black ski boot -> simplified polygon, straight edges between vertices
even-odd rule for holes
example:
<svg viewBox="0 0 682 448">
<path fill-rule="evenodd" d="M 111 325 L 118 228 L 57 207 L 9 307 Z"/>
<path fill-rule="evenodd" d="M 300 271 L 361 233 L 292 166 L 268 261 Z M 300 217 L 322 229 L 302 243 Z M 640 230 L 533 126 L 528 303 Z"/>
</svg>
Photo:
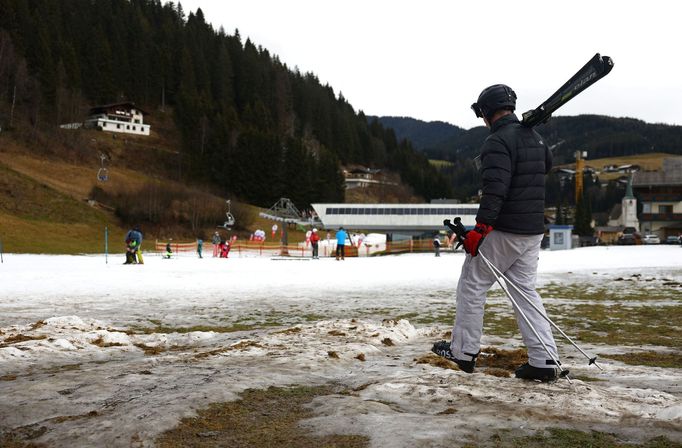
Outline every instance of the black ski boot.
<svg viewBox="0 0 682 448">
<path fill-rule="evenodd" d="M 534 367 L 527 363 L 526 363 L 515 370 L 515 377 L 518 378 L 528 380 L 538 380 L 544 382 L 548 382 L 557 380 L 559 376 L 558 369 L 552 367 L 542 368 Z M 554 365 L 554 361 L 547 361 L 548 364 Z"/>
<path fill-rule="evenodd" d="M 473 373 L 475 365 L 478 354 L 472 355 L 472 361 L 466 361 L 455 358 L 451 351 L 449 342 L 443 340 L 435 343 L 432 348 L 432 352 L 453 362 L 456 363 L 461 370 L 467 373 Z"/>
</svg>

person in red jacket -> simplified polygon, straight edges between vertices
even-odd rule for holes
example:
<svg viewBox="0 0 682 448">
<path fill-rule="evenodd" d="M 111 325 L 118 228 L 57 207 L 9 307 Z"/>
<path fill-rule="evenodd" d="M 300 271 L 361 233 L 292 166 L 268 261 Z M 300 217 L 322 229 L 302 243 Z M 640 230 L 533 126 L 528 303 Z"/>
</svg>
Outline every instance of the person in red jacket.
<svg viewBox="0 0 682 448">
<path fill-rule="evenodd" d="M 224 239 L 222 239 L 219 245 L 220 254 L 219 257 L 222 258 L 228 258 L 228 256 L 230 249 L 230 243 Z"/>
<path fill-rule="evenodd" d="M 312 228 L 312 233 L 310 237 L 310 241 L 312 248 L 312 258 L 315 259 L 319 259 L 319 254 L 318 249 L 320 237 L 316 228 Z"/>
</svg>

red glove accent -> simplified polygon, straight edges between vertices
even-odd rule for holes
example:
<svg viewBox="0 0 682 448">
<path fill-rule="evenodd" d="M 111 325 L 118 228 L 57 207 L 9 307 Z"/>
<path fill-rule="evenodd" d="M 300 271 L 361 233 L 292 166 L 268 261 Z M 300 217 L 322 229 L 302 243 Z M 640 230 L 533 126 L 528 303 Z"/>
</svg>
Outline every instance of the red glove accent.
<svg viewBox="0 0 682 448">
<path fill-rule="evenodd" d="M 469 231 L 466 235 L 463 244 L 465 251 L 470 254 L 474 257 L 478 254 L 478 249 L 483 241 L 485 236 L 493 230 L 492 226 L 482 223 L 477 223 L 473 230 Z"/>
</svg>

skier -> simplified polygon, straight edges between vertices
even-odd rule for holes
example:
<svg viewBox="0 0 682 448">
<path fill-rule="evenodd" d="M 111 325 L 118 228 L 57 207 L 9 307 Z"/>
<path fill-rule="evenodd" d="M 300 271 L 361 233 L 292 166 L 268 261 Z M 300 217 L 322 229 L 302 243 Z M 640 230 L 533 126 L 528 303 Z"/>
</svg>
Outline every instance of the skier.
<svg viewBox="0 0 682 448">
<path fill-rule="evenodd" d="M 345 243 L 347 235 L 343 227 L 340 227 L 336 234 L 337 241 L 336 254 L 336 260 L 338 261 L 341 256 L 340 260 L 345 260 Z"/>
<path fill-rule="evenodd" d="M 143 264 L 144 262 L 140 249 L 141 244 L 143 236 L 140 230 L 139 226 L 135 226 L 128 231 L 125 238 L 126 250 L 126 260 L 123 264 Z"/>
<path fill-rule="evenodd" d="M 312 258 L 315 259 L 319 259 L 319 241 L 320 239 L 317 228 L 313 228 L 310 237 L 310 241 L 312 248 Z"/>
<path fill-rule="evenodd" d="M 202 257 L 203 244 L 203 240 L 202 238 L 198 238 L 197 241 L 197 252 L 198 256 L 200 259 L 204 257 Z"/>
<path fill-rule="evenodd" d="M 172 250 L 171 243 L 172 239 L 168 241 L 166 245 L 166 252 L 164 256 L 164 258 L 169 259 L 172 257 Z"/>
<path fill-rule="evenodd" d="M 540 296 L 535 290 L 539 250 L 544 231 L 545 174 L 551 169 L 552 161 L 551 153 L 540 135 L 531 128 L 522 126 L 515 114 L 516 95 L 509 86 L 498 84 L 486 88 L 472 106 L 477 117 L 482 118 L 491 132 L 483 144 L 480 155 L 482 187 L 482 195 L 474 229 L 467 232 L 463 243 L 466 254 L 456 292 L 456 316 L 451 341 L 441 341 L 434 344 L 432 351 L 455 362 L 465 372 L 472 373 L 479 353 L 486 293 L 496 280 L 494 275 L 478 254 L 480 249 L 488 260 L 499 269 L 529 297 L 539 310 L 544 311 Z M 558 377 L 557 367 L 546 351 L 552 353 L 554 359 L 559 359 L 555 342 L 549 324 L 522 297 L 517 291 L 511 290 L 512 295 L 539 335 L 539 340 L 516 310 L 517 320 L 524 342 L 528 349 L 528 362 L 515 370 L 516 378 L 550 381 Z"/>
<path fill-rule="evenodd" d="M 217 230 L 212 237 L 211 241 L 213 246 L 213 257 L 217 257 L 219 253 L 219 245 L 221 241 L 220 233 Z"/>
<path fill-rule="evenodd" d="M 435 257 L 440 257 L 440 251 L 441 243 L 438 235 L 435 235 L 433 241 L 433 245 L 435 253 Z"/>
<path fill-rule="evenodd" d="M 144 264 L 144 261 L 141 248 L 141 244 L 143 240 L 143 235 L 141 231 L 139 226 L 135 226 L 133 229 L 134 234 L 133 235 L 135 242 L 136 240 L 136 245 L 134 253 L 136 257 L 138 264 Z"/>
<path fill-rule="evenodd" d="M 127 233 L 125 238 L 126 258 L 124 264 L 132 264 L 137 262 L 134 259 L 134 248 L 133 233 L 133 229 L 130 229 Z"/>
<path fill-rule="evenodd" d="M 230 243 L 223 239 L 221 241 L 219 245 L 220 251 L 220 258 L 228 258 L 228 256 L 230 249 Z"/>
</svg>

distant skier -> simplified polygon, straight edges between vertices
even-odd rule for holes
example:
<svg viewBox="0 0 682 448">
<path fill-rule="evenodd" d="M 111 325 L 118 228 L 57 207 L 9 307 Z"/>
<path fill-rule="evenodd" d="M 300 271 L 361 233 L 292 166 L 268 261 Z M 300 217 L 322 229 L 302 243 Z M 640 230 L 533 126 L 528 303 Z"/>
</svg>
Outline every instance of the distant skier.
<svg viewBox="0 0 682 448">
<path fill-rule="evenodd" d="M 336 260 L 345 260 L 345 246 L 347 234 L 343 227 L 340 227 L 336 234 L 337 241 L 336 254 Z"/>
<path fill-rule="evenodd" d="M 144 262 L 141 252 L 140 248 L 143 237 L 142 233 L 140 230 L 139 226 L 135 226 L 134 228 L 130 229 L 126 235 L 125 239 L 126 249 L 126 260 L 124 264 L 143 264 Z"/>
<path fill-rule="evenodd" d="M 509 86 L 498 84 L 486 88 L 472 106 L 476 116 L 482 118 L 491 132 L 484 142 L 480 153 L 482 192 L 474 229 L 467 232 L 462 245 L 467 253 L 456 290 L 456 315 L 451 341 L 441 341 L 434 344 L 432 351 L 454 362 L 465 372 L 472 373 L 480 350 L 486 294 L 497 278 L 479 255 L 479 247 L 490 262 L 519 287 L 540 312 L 545 313 L 541 299 L 535 289 L 539 251 L 544 232 L 545 176 L 552 167 L 552 156 L 542 137 L 531 128 L 523 126 L 515 116 L 516 95 Z M 558 378 L 558 367 L 554 361 L 559 359 L 555 342 L 549 325 L 516 290 L 512 288 L 511 293 L 520 309 L 529 319 L 532 326 L 516 317 L 525 344 L 528 349 L 528 362 L 515 370 L 516 378 L 550 381 Z"/>
<path fill-rule="evenodd" d="M 171 243 L 172 239 L 166 243 L 166 251 L 164 255 L 164 258 L 168 259 L 172 258 L 172 248 Z"/>
<path fill-rule="evenodd" d="M 219 245 L 220 253 L 220 258 L 228 258 L 228 256 L 230 249 L 230 244 L 227 240 L 222 239 Z"/>
<path fill-rule="evenodd" d="M 313 228 L 310 237 L 310 241 L 312 248 L 312 258 L 314 259 L 318 259 L 319 257 L 319 251 L 318 253 L 320 237 L 316 228 Z"/>
<path fill-rule="evenodd" d="M 132 238 L 132 234 L 133 230 L 131 228 L 127 233 L 125 239 L 126 258 L 124 264 L 132 264 L 137 262 L 134 259 L 134 246 L 135 244 Z"/>
<path fill-rule="evenodd" d="M 433 240 L 433 245 L 435 253 L 435 257 L 440 257 L 440 251 L 441 243 L 438 235 L 436 235 Z"/>
<path fill-rule="evenodd" d="M 219 245 L 221 241 L 220 233 L 217 230 L 213 235 L 211 239 L 211 240 L 213 247 L 213 257 L 217 257 L 219 254 Z"/>
<path fill-rule="evenodd" d="M 199 238 L 197 240 L 197 252 L 198 256 L 200 259 L 204 257 L 202 257 L 203 243 L 203 239 Z"/>
<path fill-rule="evenodd" d="M 134 236 L 136 243 L 135 254 L 138 264 L 144 264 L 144 259 L 142 253 L 141 245 L 143 240 L 143 234 L 141 231 L 139 226 L 135 226 L 133 230 L 134 230 Z"/>
</svg>

